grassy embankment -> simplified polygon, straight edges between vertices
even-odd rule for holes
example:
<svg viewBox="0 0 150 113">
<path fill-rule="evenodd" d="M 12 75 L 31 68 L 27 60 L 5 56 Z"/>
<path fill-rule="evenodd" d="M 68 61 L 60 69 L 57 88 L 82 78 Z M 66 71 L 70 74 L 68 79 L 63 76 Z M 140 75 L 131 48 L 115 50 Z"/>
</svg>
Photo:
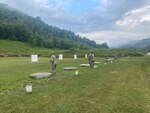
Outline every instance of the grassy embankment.
<svg viewBox="0 0 150 113">
<path fill-rule="evenodd" d="M 123 56 L 121 55 L 128 56 L 143 56 L 143 53 L 138 51 L 134 49 L 129 49 L 131 50 L 125 49 L 97 49 L 93 48 L 89 49 L 71 49 L 67 50 L 53 49 L 44 48 L 31 45 L 30 44 L 16 41 L 4 40 L 0 40 L 0 57 L 6 56 L 11 57 L 30 57 L 31 54 L 38 54 L 40 56 L 44 56 L 48 57 L 52 54 L 56 54 L 57 58 L 59 54 L 64 54 L 64 57 L 71 58 L 72 58 L 74 54 L 77 54 L 78 57 L 85 57 L 85 54 L 89 54 L 90 51 L 94 52 L 95 56 L 100 57 L 105 57 L 107 55 L 111 57 L 113 57 L 116 53 L 119 56 Z"/>
<path fill-rule="evenodd" d="M 56 50 L 44 48 L 31 45 L 30 44 L 16 41 L 4 40 L 0 40 L 0 54 L 3 55 L 12 57 L 15 56 L 13 57 L 22 56 L 30 56 L 32 54 L 44 55 L 48 56 L 53 53 L 60 53 L 61 50 L 54 49 Z"/>
</svg>

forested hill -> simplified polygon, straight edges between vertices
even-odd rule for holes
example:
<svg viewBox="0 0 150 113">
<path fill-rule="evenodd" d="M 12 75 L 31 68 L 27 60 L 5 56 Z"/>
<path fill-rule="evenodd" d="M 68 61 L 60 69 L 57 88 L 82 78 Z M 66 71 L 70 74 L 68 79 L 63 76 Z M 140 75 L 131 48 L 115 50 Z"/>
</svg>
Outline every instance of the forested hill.
<svg viewBox="0 0 150 113">
<path fill-rule="evenodd" d="M 83 38 L 80 36 L 70 31 L 59 29 L 58 27 L 54 27 L 47 24 L 42 21 L 40 17 L 38 17 L 34 18 L 23 13 L 17 10 L 12 8 L 5 4 L 0 4 L 0 39 L 6 39 L 18 41 L 27 42 L 33 45 L 40 46 L 48 48 L 59 48 L 64 49 L 75 48 L 79 48 L 81 49 L 94 47 L 95 48 L 108 48 L 107 43 L 97 44 L 95 42 L 84 37 Z"/>
<path fill-rule="evenodd" d="M 146 39 L 132 41 L 127 44 L 120 47 L 121 48 L 128 48 L 141 49 L 148 51 L 150 51 L 150 38 L 144 38 Z"/>
</svg>

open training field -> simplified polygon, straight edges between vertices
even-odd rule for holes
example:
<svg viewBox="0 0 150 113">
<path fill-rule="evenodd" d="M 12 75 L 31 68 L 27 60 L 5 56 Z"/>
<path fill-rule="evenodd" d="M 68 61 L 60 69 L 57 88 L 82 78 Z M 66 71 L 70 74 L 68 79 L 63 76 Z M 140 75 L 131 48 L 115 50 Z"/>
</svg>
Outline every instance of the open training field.
<svg viewBox="0 0 150 113">
<path fill-rule="evenodd" d="M 52 77 L 44 79 L 34 79 L 29 77 L 30 73 L 42 72 L 46 72 L 50 71 L 50 63 L 48 58 L 40 58 L 38 63 L 31 63 L 30 58 L 0 58 L 0 113 L 150 113 L 150 57 L 140 57 L 136 58 L 129 58 L 121 59 L 116 62 L 104 64 L 100 63 L 96 69 L 84 67 L 80 67 L 80 63 L 87 63 L 87 59 L 77 59 L 75 60 L 70 58 L 58 61 L 58 65 L 57 70 L 61 76 L 56 77 Z M 74 71 L 63 71 L 63 67 L 67 67 L 72 66 L 78 67 L 79 71 L 79 76 L 74 76 Z M 25 92 L 25 86 L 31 83 L 33 87 L 33 91 L 30 95 Z M 102 61 L 103 59 L 96 58 L 96 61 Z"/>
</svg>

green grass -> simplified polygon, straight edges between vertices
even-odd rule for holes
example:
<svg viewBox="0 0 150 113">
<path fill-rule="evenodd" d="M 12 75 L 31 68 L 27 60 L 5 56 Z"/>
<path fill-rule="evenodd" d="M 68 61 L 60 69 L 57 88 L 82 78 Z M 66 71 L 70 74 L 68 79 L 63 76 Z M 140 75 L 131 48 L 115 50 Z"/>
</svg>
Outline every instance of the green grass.
<svg viewBox="0 0 150 113">
<path fill-rule="evenodd" d="M 140 58 L 133 57 L 135 58 L 122 59 L 117 62 L 109 63 L 106 65 L 98 64 L 98 68 L 95 69 L 79 67 L 79 63 L 87 63 L 87 59 L 79 59 L 75 60 L 70 58 L 58 61 L 58 65 L 57 70 L 61 75 L 60 77 L 52 77 L 45 79 L 39 79 L 37 80 L 29 78 L 29 74 L 37 72 L 49 72 L 50 68 L 49 58 L 40 58 L 38 63 L 31 63 L 30 58 L 0 58 L 0 113 L 150 113 L 150 57 L 138 57 Z M 74 76 L 74 71 L 63 71 L 63 67 L 67 67 L 68 66 L 76 66 L 79 68 L 79 72 L 80 76 Z M 25 85 L 29 85 L 27 84 L 32 84 L 33 88 L 33 92 L 30 94 L 25 93 Z M 96 58 L 96 61 L 102 61 L 103 59 Z"/>
<path fill-rule="evenodd" d="M 117 52 L 118 56 L 122 56 L 122 53 L 125 56 L 141 56 L 145 55 L 143 53 L 138 51 L 139 50 L 130 49 L 132 50 L 124 49 L 99 49 L 93 48 L 86 50 L 76 49 L 70 48 L 72 49 L 67 50 L 55 49 L 51 49 L 40 47 L 35 46 L 28 44 L 30 43 L 25 43 L 17 41 L 4 40 L 0 40 L 0 56 L 7 56 L 11 57 L 18 56 L 30 56 L 32 54 L 37 54 L 41 56 L 46 56 L 46 57 L 51 55 L 52 54 L 56 54 L 56 55 L 60 54 L 64 54 L 64 56 L 68 58 L 72 58 L 74 54 L 77 54 L 78 57 L 85 57 L 85 54 L 89 54 L 90 51 L 93 51 L 95 55 L 95 56 L 100 57 L 105 57 L 107 54 L 109 57 L 113 57 Z"/>
</svg>

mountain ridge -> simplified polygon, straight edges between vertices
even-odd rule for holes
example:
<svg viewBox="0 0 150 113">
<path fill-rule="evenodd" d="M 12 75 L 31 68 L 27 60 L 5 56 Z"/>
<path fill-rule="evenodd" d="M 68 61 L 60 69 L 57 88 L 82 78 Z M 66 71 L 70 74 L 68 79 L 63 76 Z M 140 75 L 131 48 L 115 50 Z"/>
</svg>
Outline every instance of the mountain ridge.
<svg viewBox="0 0 150 113">
<path fill-rule="evenodd" d="M 146 38 L 139 40 L 135 40 L 128 43 L 124 45 L 119 47 L 119 48 L 123 48 L 128 49 L 128 48 L 141 49 L 146 49 L 150 48 L 150 38 Z"/>
<path fill-rule="evenodd" d="M 0 39 L 6 39 L 18 41 L 27 42 L 34 45 L 49 48 L 58 48 L 63 49 L 78 48 L 82 49 L 95 48 L 108 48 L 108 47 L 107 43 L 98 44 L 97 45 L 95 41 L 87 39 L 86 37 L 82 37 L 78 35 L 77 36 L 74 32 L 58 28 L 47 24 L 42 21 L 40 17 L 38 17 L 34 18 L 15 9 L 8 6 L 8 5 L 0 3 L 0 30 L 1 34 Z"/>
</svg>

